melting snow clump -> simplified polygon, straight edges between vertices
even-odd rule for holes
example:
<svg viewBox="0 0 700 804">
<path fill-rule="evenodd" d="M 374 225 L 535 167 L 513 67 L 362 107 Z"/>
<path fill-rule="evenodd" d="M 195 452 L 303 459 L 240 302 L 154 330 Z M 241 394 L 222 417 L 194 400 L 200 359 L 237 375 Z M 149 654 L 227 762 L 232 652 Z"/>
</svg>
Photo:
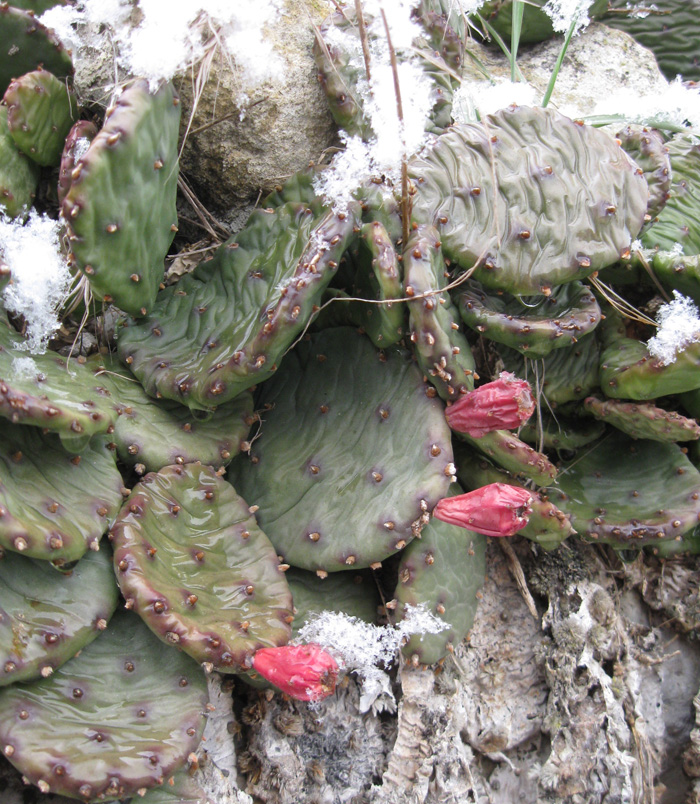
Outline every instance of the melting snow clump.
<svg viewBox="0 0 700 804">
<path fill-rule="evenodd" d="M 659 308 L 656 319 L 659 326 L 657 333 L 648 341 L 647 346 L 650 353 L 660 361 L 662 365 L 669 365 L 675 361 L 679 352 L 683 351 L 690 344 L 700 341 L 700 314 L 693 301 L 674 290 L 674 299 Z"/>
<path fill-rule="evenodd" d="M 573 25 L 573 35 L 575 35 L 583 28 L 589 24 L 590 20 L 587 13 L 590 6 L 590 0 L 549 0 L 543 7 L 543 11 L 550 17 L 554 30 L 563 33 L 568 32 L 569 28 Z"/>
<path fill-rule="evenodd" d="M 360 711 L 365 712 L 371 709 L 376 712 L 385 710 L 394 711 L 396 705 L 387 670 L 392 663 L 404 639 L 413 634 L 434 634 L 451 627 L 421 605 L 405 607 L 405 619 L 395 626 L 379 626 L 367 623 L 357 618 L 343 613 L 326 611 L 314 614 L 308 620 L 298 634 L 299 641 L 303 643 L 317 643 L 339 655 L 347 671 L 357 674 L 361 685 Z"/>
<path fill-rule="evenodd" d="M 631 122 L 646 123 L 651 119 L 681 127 L 689 125 L 696 128 L 700 127 L 700 92 L 697 87 L 684 85 L 679 75 L 674 81 L 668 83 L 662 92 L 654 92 L 641 96 L 622 90 L 601 99 L 593 110 L 593 115 L 618 115 Z"/>
<path fill-rule="evenodd" d="M 11 281 L 4 291 L 3 302 L 9 312 L 24 317 L 27 325 L 25 349 L 35 354 L 44 353 L 50 339 L 60 327 L 58 312 L 69 294 L 73 280 L 59 246 L 59 223 L 46 216 L 32 211 L 24 225 L 20 222 L 0 217 L 0 254 L 11 270 Z"/>
<path fill-rule="evenodd" d="M 492 83 L 487 81 L 463 82 L 454 94 L 453 99 L 452 116 L 455 122 L 466 123 L 477 121 L 476 111 L 482 119 L 486 115 L 507 107 L 513 104 L 525 106 L 536 106 L 539 102 L 535 88 L 525 82 L 512 82 L 504 80 L 496 83 Z"/>
</svg>

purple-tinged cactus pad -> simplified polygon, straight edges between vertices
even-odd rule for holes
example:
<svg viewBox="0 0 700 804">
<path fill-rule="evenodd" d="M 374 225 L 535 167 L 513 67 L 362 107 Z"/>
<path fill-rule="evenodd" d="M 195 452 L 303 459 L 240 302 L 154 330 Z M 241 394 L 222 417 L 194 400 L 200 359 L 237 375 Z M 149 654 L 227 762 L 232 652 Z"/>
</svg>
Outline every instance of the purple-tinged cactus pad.
<svg viewBox="0 0 700 804">
<path fill-rule="evenodd" d="M 371 566 L 404 547 L 420 530 L 429 512 L 446 493 L 453 474 L 451 441 L 443 406 L 405 351 L 392 347 L 378 352 L 366 337 L 351 329 L 342 327 L 318 332 L 288 355 L 275 377 L 262 386 L 259 404 L 263 406 L 261 436 L 253 442 L 249 460 L 240 457 L 229 466 L 229 479 L 251 504 L 258 505 L 260 524 L 286 562 L 305 569 L 326 572 Z"/>
<path fill-rule="evenodd" d="M 72 175 L 78 161 L 87 151 L 90 144 L 98 132 L 97 126 L 89 120 L 78 120 L 71 128 L 65 141 L 61 158 L 57 191 L 59 204 L 61 204 L 70 189 L 72 182 Z"/>
<path fill-rule="evenodd" d="M 161 785 L 187 762 L 189 754 L 197 748 L 204 725 L 204 712 L 208 699 L 205 675 L 189 657 L 178 651 L 165 649 L 135 614 L 121 611 L 115 614 L 104 633 L 49 678 L 0 689 L 0 746 L 5 756 L 28 780 L 46 793 L 55 793 L 90 802 L 129 797 Z"/>
<path fill-rule="evenodd" d="M 27 556 L 62 564 L 77 560 L 89 549 L 98 550 L 100 539 L 117 513 L 122 501 L 122 479 L 112 455 L 104 445 L 104 439 L 95 438 L 77 455 L 68 453 L 54 434 L 43 434 L 38 428 L 5 423 L 0 432 L 0 546 Z"/>
<path fill-rule="evenodd" d="M 647 403 L 629 402 L 609 399 L 605 400 L 592 396 L 584 400 L 584 409 L 593 416 L 613 426 L 634 438 L 645 438 L 650 440 L 670 442 L 696 440 L 700 437 L 700 426 L 697 421 Z"/>
<path fill-rule="evenodd" d="M 413 220 L 437 227 L 445 255 L 465 270 L 476 266 L 474 278 L 488 286 L 518 294 L 547 294 L 553 287 L 586 276 L 617 261 L 628 249 L 643 225 L 649 192 L 642 173 L 611 135 L 578 123 L 549 108 L 512 107 L 485 117 L 483 123 L 454 126 L 441 136 L 427 155 L 415 160 L 409 170 L 417 191 L 413 201 Z"/>
<path fill-rule="evenodd" d="M 33 560 L 9 551 L 0 559 L 0 686 L 50 675 L 102 632 L 117 607 L 118 591 L 113 573 L 110 551 L 88 552 L 69 572 L 59 572 L 49 562 Z"/>
<path fill-rule="evenodd" d="M 291 594 L 273 546 L 257 524 L 246 502 L 210 467 L 190 463 L 185 466 L 172 466 L 148 475 L 133 489 L 110 533 L 115 548 L 114 564 L 118 582 L 126 600 L 161 640 L 177 646 L 210 669 L 234 673 L 248 666 L 256 649 L 284 645 L 291 635 L 292 609 Z"/>
</svg>

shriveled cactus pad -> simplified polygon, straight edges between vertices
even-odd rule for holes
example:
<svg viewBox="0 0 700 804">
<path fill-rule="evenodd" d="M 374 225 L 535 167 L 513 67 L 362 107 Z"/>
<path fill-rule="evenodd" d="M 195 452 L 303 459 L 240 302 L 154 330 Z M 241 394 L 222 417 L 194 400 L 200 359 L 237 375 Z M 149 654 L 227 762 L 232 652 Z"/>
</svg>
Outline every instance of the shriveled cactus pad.
<svg viewBox="0 0 700 804">
<path fill-rule="evenodd" d="M 160 639 L 179 647 L 197 660 L 223 672 L 238 672 L 258 648 L 284 645 L 291 635 L 292 597 L 273 546 L 258 526 L 247 505 L 211 467 L 191 464 L 167 467 L 157 474 L 149 474 L 135 487 L 110 533 L 115 549 L 114 559 L 118 582 L 127 601 Z"/>
<path fill-rule="evenodd" d="M 445 254 L 466 270 L 479 263 L 473 276 L 486 285 L 518 294 L 548 293 L 555 285 L 581 278 L 616 261 L 641 230 L 649 193 L 644 177 L 615 140 L 606 133 L 578 124 L 550 108 L 511 107 L 486 117 L 482 123 L 454 127 L 440 137 L 433 149 L 424 157 L 414 161 L 409 171 L 417 189 L 413 210 L 414 220 L 437 226 Z"/>
<path fill-rule="evenodd" d="M 365 337 L 346 327 L 319 332 L 288 355 L 275 377 L 263 386 L 260 403 L 269 409 L 262 413 L 261 437 L 253 443 L 250 461 L 234 461 L 229 469 L 231 481 L 249 502 L 260 506 L 259 519 L 262 527 L 288 563 L 307 569 L 327 571 L 369 566 L 403 547 L 420 530 L 422 517 L 445 495 L 453 472 L 450 434 L 445 421 L 442 402 L 427 393 L 420 372 L 396 346 L 379 353 Z"/>
<path fill-rule="evenodd" d="M 108 551 L 87 554 L 70 572 L 59 572 L 49 562 L 33 560 L 8 551 L 0 560 L 0 686 L 50 675 L 104 630 L 117 605 L 118 592 Z"/>
<path fill-rule="evenodd" d="M 90 802 L 131 796 L 142 790 L 163 784 L 169 775 L 184 765 L 190 752 L 196 750 L 204 724 L 204 711 L 208 698 L 205 675 L 189 657 L 177 651 L 166 650 L 135 615 L 121 611 L 112 618 L 107 631 L 48 679 L 5 687 L 0 693 L 0 742 L 5 756 L 33 783 L 43 791 L 57 793 Z"/>
<path fill-rule="evenodd" d="M 113 457 L 98 438 L 76 455 L 67 454 L 54 434 L 43 435 L 38 428 L 4 423 L 0 437 L 0 546 L 22 553 L 26 556 L 62 563 L 78 560 L 88 549 L 98 550 L 99 541 L 122 504 L 122 480 Z"/>
<path fill-rule="evenodd" d="M 700 475 L 678 445 L 647 440 L 635 440 L 613 431 L 593 447 L 589 446 L 561 469 L 558 478 L 559 491 L 550 493 L 550 500 L 571 516 L 573 526 L 583 537 L 620 547 L 636 547 L 679 538 L 697 524 L 700 513 Z"/>
</svg>

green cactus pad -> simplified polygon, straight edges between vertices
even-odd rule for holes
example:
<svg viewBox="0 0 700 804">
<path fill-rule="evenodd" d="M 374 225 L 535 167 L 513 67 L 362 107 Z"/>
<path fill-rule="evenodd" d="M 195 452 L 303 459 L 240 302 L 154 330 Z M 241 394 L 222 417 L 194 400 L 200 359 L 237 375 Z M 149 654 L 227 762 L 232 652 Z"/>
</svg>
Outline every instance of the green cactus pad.
<svg viewBox="0 0 700 804">
<path fill-rule="evenodd" d="M 13 0 L 12 5 L 16 8 L 22 9 L 33 12 L 37 17 L 49 9 L 59 5 L 66 5 L 67 0 Z"/>
<path fill-rule="evenodd" d="M 648 404 L 642 404 L 617 400 L 604 400 L 594 397 L 588 397 L 584 402 L 584 409 L 594 417 L 610 424 L 631 437 L 668 442 L 696 440 L 700 437 L 700 425 L 693 419 L 689 419 L 677 413 Z"/>
<path fill-rule="evenodd" d="M 642 172 L 609 134 L 577 123 L 549 108 L 511 107 L 486 117 L 482 123 L 454 127 L 441 137 L 426 156 L 414 160 L 409 169 L 417 191 L 413 201 L 413 220 L 437 226 L 445 255 L 465 270 L 477 266 L 473 277 L 487 286 L 522 295 L 547 294 L 556 286 L 583 277 L 618 260 L 640 231 L 646 213 L 648 190 Z"/>
<path fill-rule="evenodd" d="M 555 34 L 550 17 L 541 9 L 547 0 L 528 0 L 524 4 L 520 40 L 522 44 L 540 42 L 550 38 Z M 479 12 L 504 39 L 509 43 L 512 32 L 512 0 L 488 0 L 480 6 Z M 588 5 L 588 17 L 601 16 L 608 8 L 608 0 L 593 0 Z"/>
<path fill-rule="evenodd" d="M 155 400 L 148 396 L 133 375 L 113 357 L 100 355 L 87 361 L 98 382 L 110 390 L 118 415 L 111 437 L 120 459 L 128 465 L 139 466 L 139 471 L 157 471 L 166 465 L 198 462 L 216 467 L 226 466 L 239 449 L 255 420 L 252 393 L 246 390 L 231 401 L 221 406 L 206 419 L 194 418 L 190 409 L 169 400 Z"/>
<path fill-rule="evenodd" d="M 49 678 L 0 689 L 0 742 L 4 754 L 25 777 L 42 790 L 90 802 L 128 797 L 161 784 L 184 764 L 197 747 L 204 727 L 204 710 L 208 700 L 206 680 L 200 668 L 184 653 L 165 649 L 135 614 L 117 611 L 104 633 Z"/>
<path fill-rule="evenodd" d="M 121 506 L 122 480 L 111 454 L 99 439 L 95 439 L 77 455 L 67 453 L 56 436 L 51 434 L 43 435 L 38 428 L 6 424 L 0 437 L 0 545 L 29 557 L 49 560 L 59 564 L 77 560 L 89 549 L 98 550 L 101 537 Z"/>
<path fill-rule="evenodd" d="M 97 126 L 89 120 L 78 120 L 71 128 L 65 140 L 61 157 L 58 184 L 58 200 L 61 205 L 71 186 L 73 172 L 76 168 L 77 162 L 86 152 L 98 132 Z"/>
<path fill-rule="evenodd" d="M 553 408 L 565 403 L 582 399 L 591 393 L 599 384 L 600 372 L 599 366 L 600 350 L 595 332 L 583 337 L 575 344 L 566 349 L 557 349 L 545 357 L 535 361 L 525 357 L 519 353 L 506 347 L 499 347 L 498 351 L 502 358 L 506 370 L 529 381 L 534 389 L 539 388 L 549 404 Z"/>
<path fill-rule="evenodd" d="M 700 475 L 678 445 L 646 440 L 633 440 L 621 433 L 612 431 L 593 447 L 587 447 L 571 461 L 562 466 L 558 479 L 559 490 L 550 492 L 550 500 L 571 516 L 572 524 L 583 537 L 619 547 L 638 547 L 680 537 L 696 526 L 700 513 Z"/>
<path fill-rule="evenodd" d="M 700 34 L 700 3 L 696 0 L 657 0 L 653 3 L 642 3 L 644 7 L 653 9 L 651 13 L 643 16 L 634 13 L 634 7 L 637 3 L 630 4 L 627 0 L 610 0 L 610 11 L 603 19 L 605 24 L 624 31 L 632 36 L 642 45 L 652 51 L 662 72 L 671 81 L 681 74 L 685 80 L 700 81 L 700 67 L 697 45 Z"/>
<path fill-rule="evenodd" d="M 473 438 L 465 433 L 459 433 L 457 437 L 487 456 L 502 468 L 514 474 L 526 477 L 534 481 L 537 485 L 546 486 L 552 482 L 557 474 L 557 469 L 545 455 L 538 452 L 520 439 L 512 432 L 505 430 L 494 430 L 478 438 Z"/>
<path fill-rule="evenodd" d="M 700 143 L 696 137 L 688 135 L 676 135 L 667 145 L 672 171 L 672 183 L 669 197 L 665 206 L 652 226 L 642 235 L 641 240 L 644 246 L 662 251 L 673 251 L 677 243 L 681 245 L 685 256 L 700 255 L 700 234 L 697 227 L 690 224 L 700 217 Z"/>
<path fill-rule="evenodd" d="M 407 617 L 408 607 L 423 607 L 449 627 L 437 633 L 413 634 L 402 648 L 403 655 L 417 663 L 432 664 L 442 659 L 450 648 L 462 641 L 472 626 L 478 603 L 477 594 L 482 586 L 486 575 L 486 536 L 432 518 L 423 530 L 420 539 L 410 543 L 402 554 L 398 569 L 399 580 L 395 592 L 397 622 Z M 461 489 L 453 486 L 450 496 L 461 493 Z"/>
<path fill-rule="evenodd" d="M 140 80 L 127 87 L 107 115 L 103 128 L 93 140 L 87 152 L 78 160 L 72 174 L 72 184 L 62 203 L 62 213 L 68 227 L 70 245 L 76 266 L 86 275 L 95 294 L 135 316 L 145 315 L 153 306 L 164 272 L 164 260 L 177 228 L 176 197 L 178 174 L 178 138 L 180 115 L 179 100 L 171 84 L 164 84 L 156 94 L 150 94 L 146 80 Z"/>
<path fill-rule="evenodd" d="M 32 424 L 59 433 L 67 449 L 73 449 L 73 442 L 89 438 L 93 435 L 107 432 L 115 423 L 117 416 L 107 390 L 100 386 L 86 368 L 74 360 L 70 362 L 52 352 L 31 356 L 34 368 L 29 371 L 17 368 L 14 360 L 27 357 L 27 352 L 22 349 L 24 342 L 11 328 L 6 320 L 0 320 L 0 414 L 15 423 Z"/>
<path fill-rule="evenodd" d="M 40 168 L 24 154 L 18 150 L 9 132 L 8 123 L 8 111 L 6 107 L 0 105 L 0 211 L 11 217 L 16 217 L 28 210 L 32 203 L 38 183 Z"/>
<path fill-rule="evenodd" d="M 273 546 L 257 524 L 246 503 L 212 468 L 195 464 L 168 467 L 145 477 L 132 491 L 109 534 L 114 546 L 114 563 L 118 582 L 129 607 L 133 608 L 160 639 L 179 648 L 208 667 L 223 672 L 237 672 L 250 666 L 256 649 L 287 644 L 293 617 L 291 594 Z"/>
<path fill-rule="evenodd" d="M 10 133 L 17 147 L 40 166 L 55 166 L 59 164 L 65 140 L 77 115 L 77 102 L 75 97 L 60 80 L 47 70 L 40 69 L 26 74 L 12 81 L 4 94 L 4 102 L 8 108 L 8 123 Z"/>
<path fill-rule="evenodd" d="M 603 348 L 600 358 L 600 388 L 608 398 L 635 400 L 648 400 L 663 396 L 700 389 L 700 342 L 691 343 L 678 354 L 674 362 L 666 365 L 658 358 L 651 355 L 645 343 L 626 336 L 624 326 L 618 315 L 606 313 L 607 318 L 600 330 L 603 338 Z"/>
<path fill-rule="evenodd" d="M 324 572 L 370 566 L 400 549 L 418 533 L 429 511 L 447 491 L 452 473 L 452 448 L 441 401 L 427 394 L 419 372 L 404 352 L 394 347 L 378 353 L 367 339 L 351 329 L 339 328 L 317 333 L 289 354 L 275 377 L 262 387 L 259 404 L 263 406 L 261 435 L 253 444 L 249 460 L 238 459 L 229 466 L 229 479 L 244 497 L 260 508 L 258 515 L 261 525 L 286 562 L 302 568 Z"/>
<path fill-rule="evenodd" d="M 375 580 L 370 572 L 336 572 L 329 574 L 327 578 L 320 578 L 315 573 L 292 567 L 285 574 L 292 594 L 294 606 L 294 621 L 292 625 L 292 637 L 295 637 L 311 615 L 325 611 L 341 612 L 370 623 L 375 623 L 380 600 Z"/>
<path fill-rule="evenodd" d="M 600 320 L 600 308 L 589 288 L 576 281 L 554 288 L 549 296 L 538 296 L 525 299 L 504 294 L 490 294 L 477 282 L 471 281 L 461 286 L 456 299 L 462 319 L 469 326 L 489 338 L 519 351 L 531 358 L 543 357 L 555 349 L 570 345 L 595 328 Z"/>
<path fill-rule="evenodd" d="M 622 129 L 616 131 L 615 136 L 620 141 L 623 148 L 643 171 L 649 188 L 648 214 L 653 217 L 659 214 L 665 206 L 670 194 L 672 183 L 672 166 L 671 161 L 664 137 L 660 131 L 635 124 L 628 124 Z"/>
<path fill-rule="evenodd" d="M 2 2 L 0 6 L 0 51 L 3 55 L 0 61 L 0 93 L 4 93 L 12 79 L 36 69 L 41 66 L 62 80 L 71 77 L 73 70 L 70 56 L 53 33 L 39 22 L 33 14 Z"/>
<path fill-rule="evenodd" d="M 418 364 L 442 399 L 453 401 L 474 388 L 474 374 L 475 364 L 469 344 L 459 326 L 459 317 L 446 288 L 445 266 L 437 232 L 433 227 L 419 225 L 409 238 L 403 256 L 406 295 L 412 299 L 408 302 L 409 310 L 410 337 Z"/>
<path fill-rule="evenodd" d="M 319 220 L 302 205 L 286 204 L 274 211 L 256 210 L 242 232 L 218 250 L 215 257 L 161 293 L 153 313 L 141 322 L 134 322 L 120 331 L 118 345 L 121 359 L 128 364 L 150 395 L 172 399 L 193 409 L 210 410 L 271 376 L 291 343 L 308 322 L 317 300 L 331 279 L 358 220 L 353 213 L 328 213 Z"/>
<path fill-rule="evenodd" d="M 532 493 L 533 499 L 531 506 L 532 510 L 526 526 L 518 531 L 518 535 L 524 536 L 549 551 L 555 549 L 567 538 L 576 533 L 572 526 L 570 516 L 556 506 L 550 499 L 550 492 L 546 490 L 540 492 L 529 489 Z M 523 483 L 509 473 L 500 469 L 466 445 L 458 444 L 455 453 L 459 482 L 470 491 L 492 483 L 504 483 L 523 488 Z"/>
<path fill-rule="evenodd" d="M 68 572 L 59 572 L 48 562 L 35 560 L 9 552 L 0 558 L 0 686 L 50 675 L 104 630 L 117 605 L 118 593 L 108 549 L 88 553 Z"/>
<path fill-rule="evenodd" d="M 557 413 L 556 417 L 544 410 L 541 413 L 541 427 L 537 420 L 537 413 L 519 429 L 518 434 L 521 439 L 532 445 L 539 446 L 541 442 L 544 449 L 567 450 L 577 449 L 598 439 L 605 430 L 605 424 L 599 420 L 563 415 Z"/>
<path fill-rule="evenodd" d="M 688 256 L 681 256 L 674 252 L 657 252 L 645 259 L 653 274 L 665 287 L 671 290 L 677 290 L 684 295 L 691 297 L 696 304 L 700 304 L 700 255 Z M 636 273 L 641 268 L 640 274 L 642 281 L 648 277 L 639 257 L 632 255 L 631 270 Z"/>
</svg>

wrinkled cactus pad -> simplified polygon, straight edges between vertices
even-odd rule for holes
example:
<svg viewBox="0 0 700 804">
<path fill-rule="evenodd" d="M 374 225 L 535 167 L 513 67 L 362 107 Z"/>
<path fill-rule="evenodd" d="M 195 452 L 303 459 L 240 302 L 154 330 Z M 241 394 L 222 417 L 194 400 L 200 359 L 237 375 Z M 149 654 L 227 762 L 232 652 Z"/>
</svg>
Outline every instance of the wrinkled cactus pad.
<svg viewBox="0 0 700 804">
<path fill-rule="evenodd" d="M 8 111 L 6 107 L 0 105 L 0 213 L 4 212 L 8 217 L 15 217 L 26 211 L 33 201 L 39 178 L 39 167 L 16 147 L 15 143 L 9 132 L 7 119 Z"/>
<path fill-rule="evenodd" d="M 628 124 L 624 128 L 617 130 L 615 136 L 620 141 L 623 148 L 643 171 L 649 188 L 648 216 L 654 217 L 662 211 L 669 197 L 672 184 L 672 166 L 671 161 L 663 134 L 657 130 L 634 124 Z"/>
<path fill-rule="evenodd" d="M 696 526 L 700 515 L 700 474 L 677 445 L 641 439 L 635 440 L 613 430 L 595 445 L 584 448 L 579 455 L 562 466 L 558 479 L 559 490 L 550 492 L 550 500 L 571 516 L 572 524 L 580 535 L 588 539 L 611 544 L 617 547 L 637 547 L 676 539 Z"/>
<path fill-rule="evenodd" d="M 515 294 L 547 294 L 557 285 L 583 277 L 618 260 L 642 228 L 649 194 L 642 172 L 609 134 L 573 121 L 550 108 L 511 107 L 486 117 L 482 123 L 455 126 L 441 136 L 427 155 L 414 160 L 408 169 L 417 191 L 413 201 L 413 220 L 437 227 L 445 255 L 465 270 L 477 266 L 473 277 L 485 285 Z"/>
<path fill-rule="evenodd" d="M 212 468 L 190 463 L 185 466 L 172 466 L 148 475 L 136 485 L 109 533 L 114 545 L 115 573 L 128 606 L 135 610 L 159 638 L 178 647 L 209 668 L 224 672 L 236 672 L 250 665 L 252 654 L 259 648 L 283 645 L 289 640 L 293 615 L 291 594 L 273 546 L 257 524 L 246 503 Z"/>
<path fill-rule="evenodd" d="M 333 276 L 357 221 L 354 213 L 330 213 L 318 219 L 307 206 L 288 203 L 275 210 L 255 210 L 243 231 L 218 249 L 216 256 L 161 293 L 152 314 L 140 322 L 132 322 L 119 333 L 119 357 L 126 362 L 150 395 L 172 399 L 191 408 L 209 410 L 237 396 L 242 391 L 270 377 L 293 340 L 306 325 L 321 294 Z"/>
<path fill-rule="evenodd" d="M 117 605 L 118 593 L 108 549 L 88 553 L 69 572 L 60 572 L 48 562 L 34 560 L 9 551 L 0 559 L 0 686 L 50 675 L 104 630 Z"/>
<path fill-rule="evenodd" d="M 486 572 L 486 537 L 478 533 L 432 518 L 421 534 L 421 538 L 410 543 L 402 554 L 398 570 L 398 584 L 394 593 L 397 601 L 396 616 L 399 621 L 407 615 L 407 607 L 423 607 L 449 627 L 437 633 L 413 634 L 402 648 L 403 655 L 417 663 L 433 664 L 445 656 L 450 647 L 462 641 L 472 626 L 478 602 L 477 594 L 483 584 Z M 451 490 L 452 495 L 462 493 L 454 485 Z"/>
<path fill-rule="evenodd" d="M 68 454 L 54 434 L 43 435 L 38 428 L 4 423 L 0 437 L 0 545 L 29 557 L 63 563 L 78 560 L 88 549 L 97 550 L 101 538 L 122 504 L 122 480 L 111 454 L 100 439 L 94 439 L 77 455 Z"/>
<path fill-rule="evenodd" d="M 365 337 L 346 327 L 317 332 L 288 355 L 275 377 L 262 386 L 259 404 L 263 407 L 261 435 L 253 444 L 248 461 L 239 457 L 229 468 L 229 479 L 250 503 L 259 506 L 258 520 L 285 561 L 294 566 L 324 572 L 374 565 L 406 545 L 419 531 L 433 505 L 447 492 L 453 469 L 450 436 L 440 400 L 427 393 L 420 372 L 396 346 L 379 353 Z"/>
<path fill-rule="evenodd" d="M 10 133 L 18 148 L 30 157 L 33 161 L 42 166 L 55 166 L 59 163 L 65 139 L 70 130 L 77 112 L 77 102 L 73 93 L 69 92 L 64 83 L 47 70 L 40 69 L 26 74 L 12 81 L 5 92 L 3 100 L 8 108 L 8 121 Z"/>
<path fill-rule="evenodd" d="M 666 441 L 670 442 L 696 440 L 700 437 L 700 426 L 694 419 L 690 419 L 675 412 L 666 410 L 650 404 L 639 403 L 608 399 L 604 400 L 591 395 L 584 402 L 584 409 L 596 418 L 613 426 L 634 438 L 644 438 L 655 441 Z"/>
<path fill-rule="evenodd" d="M 0 744 L 6 757 L 31 782 L 45 792 L 57 793 L 88 802 L 128 797 L 161 784 L 187 761 L 188 755 L 197 748 L 204 725 L 204 710 L 208 700 L 206 680 L 200 668 L 184 653 L 165 649 L 134 613 L 117 612 L 103 634 L 49 678 L 4 688 L 0 692 Z"/>
<path fill-rule="evenodd" d="M 148 396 L 129 370 L 113 357 L 100 355 L 88 362 L 98 382 L 109 388 L 118 414 L 111 437 L 120 460 L 129 465 L 137 466 L 139 471 L 158 471 L 164 466 L 198 461 L 218 468 L 227 464 L 237 454 L 255 419 L 252 394 L 246 390 L 205 418 L 195 418 L 190 409 L 170 400 L 155 400 Z"/>
<path fill-rule="evenodd" d="M 180 115 L 179 99 L 171 84 L 164 84 L 155 94 L 151 94 L 144 79 L 127 86 L 107 115 L 103 128 L 92 141 L 86 153 L 76 161 L 70 189 L 62 202 L 62 214 L 67 224 L 74 263 L 87 278 L 93 291 L 98 298 L 113 302 L 124 311 L 136 316 L 145 315 L 153 306 L 164 272 L 164 260 L 177 228 L 176 197 L 178 174 L 178 139 Z"/>
<path fill-rule="evenodd" d="M 600 308 L 589 288 L 576 281 L 554 288 L 549 296 L 537 296 L 524 299 L 506 294 L 488 293 L 478 282 L 470 281 L 460 287 L 456 299 L 462 319 L 468 326 L 490 339 L 504 344 L 531 358 L 542 358 L 554 349 L 569 346 L 596 327 L 600 320 Z"/>
</svg>

